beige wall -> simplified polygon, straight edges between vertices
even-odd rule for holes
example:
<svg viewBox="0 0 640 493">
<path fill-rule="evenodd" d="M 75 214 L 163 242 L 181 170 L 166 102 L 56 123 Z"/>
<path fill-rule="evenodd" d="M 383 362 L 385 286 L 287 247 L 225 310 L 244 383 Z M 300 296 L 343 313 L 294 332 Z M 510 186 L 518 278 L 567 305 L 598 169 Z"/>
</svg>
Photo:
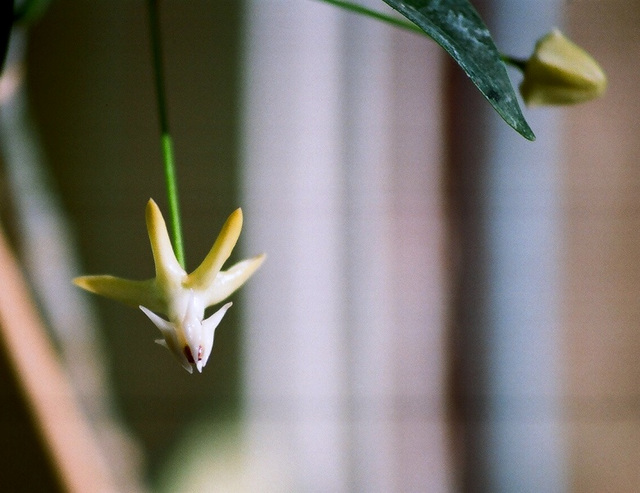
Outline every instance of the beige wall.
<svg viewBox="0 0 640 493">
<path fill-rule="evenodd" d="M 640 490 L 640 422 L 639 417 L 640 351 L 640 111 L 638 55 L 640 51 L 640 3 L 624 0 L 576 0 L 568 3 L 571 36 L 594 54 L 608 73 L 610 81 L 608 93 L 602 100 L 566 111 L 568 126 L 567 150 L 569 158 L 565 166 L 566 246 L 565 326 L 566 330 L 566 397 L 570 436 L 570 460 L 573 492 L 634 492 Z"/>
</svg>

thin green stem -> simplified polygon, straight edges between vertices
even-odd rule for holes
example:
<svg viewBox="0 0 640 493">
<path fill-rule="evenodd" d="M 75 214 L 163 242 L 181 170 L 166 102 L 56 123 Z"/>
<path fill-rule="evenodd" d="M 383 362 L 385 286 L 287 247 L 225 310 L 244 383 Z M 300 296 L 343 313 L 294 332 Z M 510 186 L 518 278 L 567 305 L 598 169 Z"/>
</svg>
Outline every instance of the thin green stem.
<svg viewBox="0 0 640 493">
<path fill-rule="evenodd" d="M 161 43 L 157 0 L 149 0 L 148 4 L 151 40 L 156 91 L 164 166 L 164 172 L 169 206 L 170 232 L 176 258 L 183 268 L 185 267 L 185 259 L 179 205 L 175 165 L 172 141 L 169 129 L 165 91 L 164 84 Z"/>
<path fill-rule="evenodd" d="M 165 179 L 169 206 L 170 230 L 176 258 L 182 267 L 185 268 L 185 259 L 181 228 L 181 222 L 178 197 L 177 184 L 172 140 L 169 133 L 162 133 L 161 140 L 164 162 Z"/>
<path fill-rule="evenodd" d="M 421 34 L 426 36 L 426 33 L 417 25 L 409 21 L 391 16 L 369 8 L 346 1 L 338 0 L 319 0 L 324 2 L 344 9 L 349 11 L 367 16 L 413 32 Z"/>
<path fill-rule="evenodd" d="M 325 3 L 330 4 L 349 11 L 367 16 L 413 32 L 428 36 L 419 26 L 407 20 L 397 18 L 369 8 L 346 1 L 340 0 L 318 0 Z M 501 58 L 504 63 L 515 67 L 524 72 L 526 64 L 526 60 L 518 59 L 501 53 Z"/>
<path fill-rule="evenodd" d="M 500 54 L 501 58 L 504 63 L 510 65 L 519 69 L 523 74 L 526 68 L 527 60 L 523 59 L 515 58 L 504 54 Z"/>
</svg>

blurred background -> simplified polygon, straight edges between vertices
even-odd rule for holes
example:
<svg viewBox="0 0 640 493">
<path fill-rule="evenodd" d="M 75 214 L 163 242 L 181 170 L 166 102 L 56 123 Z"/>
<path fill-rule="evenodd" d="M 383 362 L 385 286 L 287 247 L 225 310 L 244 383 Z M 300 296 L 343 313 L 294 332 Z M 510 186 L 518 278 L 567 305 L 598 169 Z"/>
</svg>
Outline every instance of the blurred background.
<svg viewBox="0 0 640 493">
<path fill-rule="evenodd" d="M 256 491 L 279 492 L 400 491 L 519 491 L 632 492 L 640 489 L 640 425 L 638 403 L 640 333 L 640 273 L 638 129 L 635 56 L 640 46 L 640 6 L 620 0 L 485 0 L 474 3 L 491 28 L 500 50 L 516 56 L 529 57 L 536 39 L 558 25 L 600 62 L 610 79 L 605 98 L 573 108 L 524 111 L 539 139 L 530 144 L 507 127 L 435 43 L 312 0 L 247 0 L 243 2 L 160 2 L 169 119 L 174 140 L 188 269 L 195 268 L 208 251 L 228 214 L 241 205 L 246 223 L 232 261 L 265 251 L 269 259 L 251 281 L 230 299 L 235 303 L 217 330 L 213 354 L 202 375 L 188 375 L 155 340 L 158 331 L 141 312 L 102 298 L 81 295 L 58 281 L 32 289 L 84 409 L 123 491 Z M 20 162 L 6 103 L 0 109 L 3 124 L 0 210 L 4 228 L 28 276 L 37 271 L 30 250 L 48 261 L 52 238 L 64 237 L 63 250 L 72 257 L 69 275 L 106 273 L 145 280 L 154 274 L 143 209 L 151 196 L 166 210 L 145 1 L 102 2 L 53 0 L 40 20 L 17 36 L 24 51 L 25 86 L 35 131 L 29 143 L 39 167 L 23 178 L 11 167 Z M 4 429 L 22 430 L 0 454 L 19 458 L 0 470 L 0 485 L 15 477 L 29 476 L 39 488 L 55 489 L 56 477 L 32 473 L 46 469 L 46 446 L 23 437 L 37 434 L 5 351 L 3 374 Z M 26 215 L 38 224 L 59 209 L 62 223 L 30 249 Z M 72 292 L 57 316 L 47 304 L 47 291 L 60 292 Z M 51 195 L 31 213 L 27 198 L 43 196 L 40 185 Z M 385 11 L 382 1 L 360 2 Z"/>
</svg>

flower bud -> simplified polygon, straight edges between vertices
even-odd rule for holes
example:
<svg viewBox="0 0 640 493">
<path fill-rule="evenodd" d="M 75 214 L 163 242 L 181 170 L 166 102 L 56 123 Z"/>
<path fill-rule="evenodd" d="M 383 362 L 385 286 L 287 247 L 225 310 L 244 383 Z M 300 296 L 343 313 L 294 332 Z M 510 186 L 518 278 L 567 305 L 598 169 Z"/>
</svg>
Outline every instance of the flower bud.
<svg viewBox="0 0 640 493">
<path fill-rule="evenodd" d="M 526 63 L 524 70 L 524 79 L 520 87 L 520 91 L 525 103 L 529 106 L 575 104 L 597 98 L 603 94 L 607 84 L 606 76 L 601 68 L 593 58 L 581 48 L 569 40 L 559 30 L 554 30 L 537 41 L 533 55 Z"/>
</svg>

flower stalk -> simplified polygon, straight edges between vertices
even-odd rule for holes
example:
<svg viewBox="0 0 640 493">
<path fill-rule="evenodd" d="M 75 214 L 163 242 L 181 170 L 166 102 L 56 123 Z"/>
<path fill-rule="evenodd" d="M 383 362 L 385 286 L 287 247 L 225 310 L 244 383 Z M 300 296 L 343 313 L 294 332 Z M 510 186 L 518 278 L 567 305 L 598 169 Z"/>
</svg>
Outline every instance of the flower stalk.
<svg viewBox="0 0 640 493">
<path fill-rule="evenodd" d="M 160 30 L 157 0 L 148 0 L 149 19 L 155 84 L 161 139 L 165 178 L 169 208 L 169 219 L 172 242 L 177 259 L 181 266 L 185 268 L 185 257 L 182 233 L 175 164 L 172 139 L 169 129 L 168 116 L 164 83 Z"/>
</svg>

